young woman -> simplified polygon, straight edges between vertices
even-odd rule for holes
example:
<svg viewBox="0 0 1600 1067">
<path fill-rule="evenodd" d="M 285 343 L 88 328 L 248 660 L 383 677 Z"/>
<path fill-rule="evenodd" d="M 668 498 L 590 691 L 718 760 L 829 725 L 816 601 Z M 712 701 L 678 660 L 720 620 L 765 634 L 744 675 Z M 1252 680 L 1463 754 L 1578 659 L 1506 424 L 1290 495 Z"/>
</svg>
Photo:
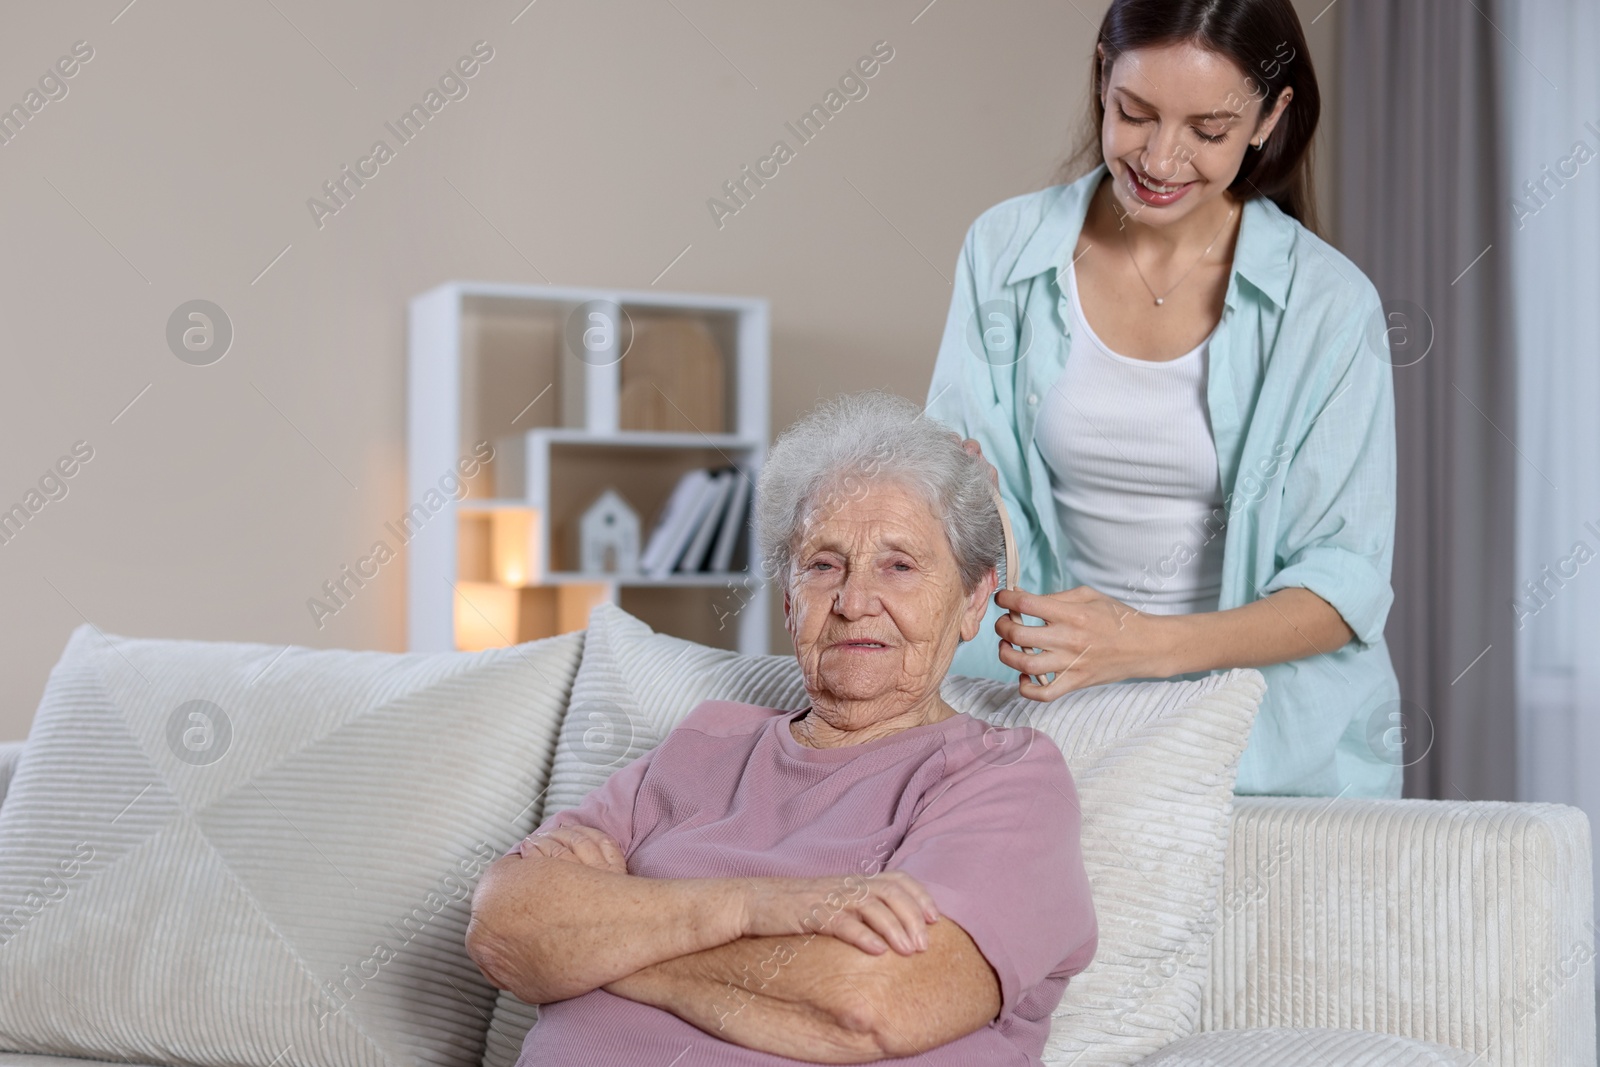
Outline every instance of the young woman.
<svg viewBox="0 0 1600 1067">
<path fill-rule="evenodd" d="M 1092 81 L 1093 134 L 1073 160 L 1095 163 L 1081 178 L 996 204 L 970 226 L 957 268 L 954 296 L 929 392 L 928 414 L 959 429 L 994 464 L 1022 555 L 1016 589 L 998 592 L 987 614 L 998 637 L 963 644 L 951 671 L 1017 680 L 1022 695 L 1045 701 L 1085 686 L 1256 666 L 1269 684 L 1237 776 L 1237 793 L 1400 796 L 1399 690 L 1382 632 L 1389 608 L 1396 479 L 1392 383 L 1381 298 L 1363 273 L 1314 231 L 1309 152 L 1319 113 L 1318 89 L 1300 25 L 1289 0 L 1114 0 L 1098 35 Z"/>
</svg>

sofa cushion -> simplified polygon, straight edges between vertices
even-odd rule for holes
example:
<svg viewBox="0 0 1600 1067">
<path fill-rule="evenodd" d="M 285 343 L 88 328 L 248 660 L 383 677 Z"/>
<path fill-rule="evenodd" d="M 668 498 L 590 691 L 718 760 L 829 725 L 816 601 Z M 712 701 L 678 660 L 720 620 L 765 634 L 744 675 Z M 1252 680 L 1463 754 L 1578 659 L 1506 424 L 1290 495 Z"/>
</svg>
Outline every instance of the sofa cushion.
<svg viewBox="0 0 1600 1067">
<path fill-rule="evenodd" d="M 1596 1067 L 1595 925 L 1591 820 L 1581 807 L 1551 803 L 1420 799 L 1237 796 L 1222 890 L 1223 922 L 1216 938 L 1199 1029 L 1206 1031 L 1332 1026 L 1382 1029 L 1482 1053 L 1477 1067 Z"/>
<path fill-rule="evenodd" d="M 1019 696 L 1013 683 L 951 676 L 942 691 L 951 706 L 1002 727 L 1030 725 L 1055 740 L 1070 767 L 1083 809 L 1082 848 L 1095 899 L 1099 941 L 1094 961 L 1071 981 L 1054 1019 L 1045 1057 L 1050 1064 L 1131 1064 L 1195 1030 L 1209 961 L 1209 944 L 1220 920 L 1217 901 L 1226 850 L 1234 779 L 1266 683 L 1258 670 L 1236 670 L 1185 682 L 1147 682 L 1095 687 L 1044 705 Z M 618 769 L 652 748 L 697 704 L 710 697 L 799 710 L 808 700 L 793 656 L 747 657 L 663 635 L 612 605 L 601 605 L 592 615 L 568 717 L 563 724 L 542 818 L 577 804 Z M 490 1025 L 484 1067 L 512 1067 L 537 1010 L 503 993 Z M 991 758 L 1000 764 L 1018 754 L 995 732 Z"/>
<path fill-rule="evenodd" d="M 30 1053 L 0 1052 L 0 1067 L 86 1067 L 86 1063 L 93 1066 L 107 1061 L 87 1061 L 83 1059 Z M 141 1065 L 114 1063 L 112 1067 L 148 1067 Z"/>
<path fill-rule="evenodd" d="M 464 952 L 471 891 L 480 870 L 531 829 L 582 645 L 582 634 L 476 653 L 400 654 L 118 637 L 84 624 L 75 629 L 51 673 L 0 820 L 0 1048 L 116 1061 L 249 1067 L 294 1064 L 470 1066 L 479 1062 L 494 992 Z"/>
<path fill-rule="evenodd" d="M 1468 1067 L 1478 1059 L 1464 1050 L 1389 1034 L 1350 1029 L 1277 1027 L 1273 1028 L 1201 1032 L 1179 1040 L 1158 1053 L 1139 1062 L 1139 1067 L 1254 1067 Z"/>
<path fill-rule="evenodd" d="M 25 742 L 8 742 L 0 744 L 0 804 L 2 806 L 17 764 L 25 747 Z"/>
</svg>

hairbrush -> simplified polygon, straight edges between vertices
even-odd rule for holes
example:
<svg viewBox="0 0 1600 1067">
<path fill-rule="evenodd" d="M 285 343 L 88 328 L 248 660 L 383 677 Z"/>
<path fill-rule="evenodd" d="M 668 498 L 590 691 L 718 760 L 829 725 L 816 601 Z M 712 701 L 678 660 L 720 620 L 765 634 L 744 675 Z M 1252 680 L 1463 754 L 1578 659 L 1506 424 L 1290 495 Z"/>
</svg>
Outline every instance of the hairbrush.
<svg viewBox="0 0 1600 1067">
<path fill-rule="evenodd" d="M 988 483 L 994 503 L 1000 516 L 1003 533 L 1005 556 L 1005 589 L 1017 590 L 1018 556 L 1014 534 L 1008 511 L 998 488 L 992 481 Z M 1015 609 L 1008 611 L 1008 616 L 1020 624 L 1023 624 L 1023 615 Z M 1045 685 L 1037 677 L 1030 674 L 1026 676 L 1036 685 Z M 1020 652 L 1029 651 L 1013 643 L 1013 647 Z"/>
</svg>

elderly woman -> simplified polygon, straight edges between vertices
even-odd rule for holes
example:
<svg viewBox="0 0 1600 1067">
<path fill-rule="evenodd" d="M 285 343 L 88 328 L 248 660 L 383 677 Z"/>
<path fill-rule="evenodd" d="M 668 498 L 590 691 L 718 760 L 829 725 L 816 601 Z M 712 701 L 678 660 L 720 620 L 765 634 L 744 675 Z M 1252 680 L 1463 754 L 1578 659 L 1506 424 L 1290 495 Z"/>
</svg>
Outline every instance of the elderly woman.
<svg viewBox="0 0 1600 1067">
<path fill-rule="evenodd" d="M 486 871 L 475 894 L 467 950 L 491 983 L 543 1008 L 523 1047 L 519 1067 L 853 1063 L 915 1056 L 921 1066 L 1040 1062 L 1052 1010 L 1097 949 L 1097 925 L 1080 850 L 1078 796 L 1062 754 L 1047 738 L 1024 727 L 997 735 L 941 699 L 940 687 L 959 642 L 976 638 L 1003 559 L 1003 537 L 984 462 L 907 400 L 866 393 L 827 403 L 781 436 L 762 471 L 757 498 L 762 555 L 784 590 L 784 611 L 810 702 L 799 712 L 717 700 L 702 702 L 653 750 L 619 770 L 576 809 L 555 814 Z"/>
</svg>

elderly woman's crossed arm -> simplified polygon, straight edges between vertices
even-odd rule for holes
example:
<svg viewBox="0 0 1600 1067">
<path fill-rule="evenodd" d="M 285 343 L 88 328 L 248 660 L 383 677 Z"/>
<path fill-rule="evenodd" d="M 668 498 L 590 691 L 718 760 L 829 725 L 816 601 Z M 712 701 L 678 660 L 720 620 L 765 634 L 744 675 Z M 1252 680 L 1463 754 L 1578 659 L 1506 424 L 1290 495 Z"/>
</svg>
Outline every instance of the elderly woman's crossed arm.
<svg viewBox="0 0 1600 1067">
<path fill-rule="evenodd" d="M 627 874 L 620 847 L 604 831 L 570 825 L 524 843 L 522 856 L 508 854 L 489 868 L 477 889 L 467 943 L 470 955 L 493 983 L 532 1004 L 563 1000 L 597 988 L 668 1011 L 710 1034 L 753 1049 L 819 1062 L 853 1063 L 918 1053 L 969 1033 L 997 1016 L 1001 1002 L 998 978 L 969 936 L 953 921 L 939 916 L 931 898 L 913 877 L 895 870 L 867 877 L 654 879 Z M 819 933 L 818 911 L 826 909 L 826 932 Z"/>
</svg>

